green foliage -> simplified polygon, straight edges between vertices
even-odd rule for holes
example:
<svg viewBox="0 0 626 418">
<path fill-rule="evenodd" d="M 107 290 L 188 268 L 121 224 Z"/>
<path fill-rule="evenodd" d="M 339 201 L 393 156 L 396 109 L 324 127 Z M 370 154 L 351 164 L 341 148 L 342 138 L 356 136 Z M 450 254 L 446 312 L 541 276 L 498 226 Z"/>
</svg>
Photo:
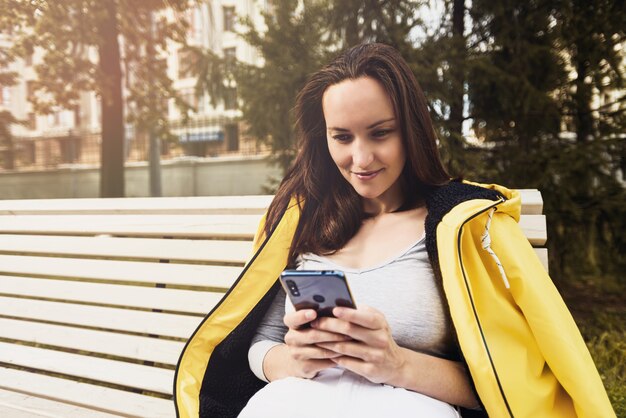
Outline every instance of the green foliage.
<svg viewBox="0 0 626 418">
<path fill-rule="evenodd" d="M 626 416 L 626 379 L 623 377 L 626 376 L 626 332 L 617 330 L 603 332 L 598 336 L 587 341 L 587 345 L 591 353 L 597 368 L 600 370 L 602 379 L 617 417 L 622 417 Z"/>
<path fill-rule="evenodd" d="M 261 32 L 248 20 L 243 22 L 247 32 L 241 34 L 246 41 L 261 52 L 265 61 L 262 67 L 239 65 L 236 71 L 237 88 L 243 104 L 242 110 L 244 119 L 249 125 L 249 134 L 261 140 L 270 142 L 277 162 L 286 170 L 295 155 L 296 141 L 293 129 L 294 123 L 292 111 L 297 93 L 302 87 L 311 73 L 319 68 L 328 60 L 332 45 L 327 34 L 324 3 L 319 1 L 304 1 L 299 7 L 296 1 L 279 0 L 274 2 L 273 10 L 263 15 L 267 31 Z"/>
<path fill-rule="evenodd" d="M 589 282 L 577 281 L 579 289 L 565 288 L 564 295 L 572 311 L 605 386 L 609 398 L 618 417 L 626 417 L 626 328 L 624 294 L 620 284 L 606 278 L 593 277 Z M 597 284 L 592 283 L 602 284 L 600 288 Z"/>
</svg>

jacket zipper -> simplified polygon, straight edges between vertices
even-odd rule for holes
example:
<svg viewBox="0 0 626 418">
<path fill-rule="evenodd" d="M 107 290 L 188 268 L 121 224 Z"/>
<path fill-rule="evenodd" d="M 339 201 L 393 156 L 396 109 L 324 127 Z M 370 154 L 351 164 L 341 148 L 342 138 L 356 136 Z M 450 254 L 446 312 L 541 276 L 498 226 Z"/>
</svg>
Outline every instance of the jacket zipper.
<svg viewBox="0 0 626 418">
<path fill-rule="evenodd" d="M 468 296 L 470 300 L 475 319 L 480 331 L 482 341 L 487 353 L 492 370 L 502 397 L 511 418 L 514 417 L 503 389 L 497 372 L 486 340 L 484 332 L 477 313 L 473 297 L 471 293 L 467 276 L 463 263 L 461 248 L 461 235 L 464 225 L 476 217 L 495 207 L 504 202 L 504 201 L 501 197 L 497 202 L 475 213 L 469 217 L 461 224 L 457 237 L 457 249 L 459 256 L 459 261 Z"/>
</svg>

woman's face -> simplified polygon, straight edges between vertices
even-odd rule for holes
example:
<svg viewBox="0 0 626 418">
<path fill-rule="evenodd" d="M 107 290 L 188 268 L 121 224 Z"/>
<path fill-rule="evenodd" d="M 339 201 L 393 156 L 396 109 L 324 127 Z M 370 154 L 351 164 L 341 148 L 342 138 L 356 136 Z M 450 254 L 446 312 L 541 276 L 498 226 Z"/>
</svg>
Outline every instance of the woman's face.
<svg viewBox="0 0 626 418">
<path fill-rule="evenodd" d="M 397 209 L 403 202 L 400 179 L 406 158 L 398 121 L 390 98 L 380 83 L 371 77 L 361 77 L 357 79 L 345 80 L 328 88 L 322 98 L 323 111 L 327 129 L 327 141 L 330 155 L 343 176 L 364 200 L 365 211 L 372 213 L 388 212 Z"/>
</svg>

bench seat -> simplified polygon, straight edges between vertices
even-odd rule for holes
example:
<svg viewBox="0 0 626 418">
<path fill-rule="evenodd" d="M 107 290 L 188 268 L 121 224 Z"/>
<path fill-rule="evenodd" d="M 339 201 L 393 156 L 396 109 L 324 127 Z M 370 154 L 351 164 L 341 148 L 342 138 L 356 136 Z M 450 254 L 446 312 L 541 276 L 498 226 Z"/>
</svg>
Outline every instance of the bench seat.
<svg viewBox="0 0 626 418">
<path fill-rule="evenodd" d="M 20 200 L 0 202 L 0 417 L 175 417 L 172 395 L 175 365 L 187 339 L 239 275 L 251 253 L 253 236 L 260 219 L 273 196 Z M 542 214 L 541 196 L 537 190 L 523 190 L 522 195 L 523 207 L 522 228 L 547 267 L 545 218 Z"/>
</svg>

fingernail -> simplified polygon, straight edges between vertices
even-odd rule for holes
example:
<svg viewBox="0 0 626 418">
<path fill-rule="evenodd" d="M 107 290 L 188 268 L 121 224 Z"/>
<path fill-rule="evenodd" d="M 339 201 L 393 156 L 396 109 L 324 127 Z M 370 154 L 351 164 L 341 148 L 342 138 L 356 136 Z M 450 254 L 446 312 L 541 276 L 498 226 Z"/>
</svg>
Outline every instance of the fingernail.
<svg viewBox="0 0 626 418">
<path fill-rule="evenodd" d="M 343 310 L 340 308 L 334 308 L 333 311 L 333 315 L 338 318 L 342 316 L 343 314 Z"/>
<path fill-rule="evenodd" d="M 310 311 L 307 311 L 305 314 L 305 318 L 308 319 L 313 319 L 315 316 L 314 312 Z"/>
</svg>

